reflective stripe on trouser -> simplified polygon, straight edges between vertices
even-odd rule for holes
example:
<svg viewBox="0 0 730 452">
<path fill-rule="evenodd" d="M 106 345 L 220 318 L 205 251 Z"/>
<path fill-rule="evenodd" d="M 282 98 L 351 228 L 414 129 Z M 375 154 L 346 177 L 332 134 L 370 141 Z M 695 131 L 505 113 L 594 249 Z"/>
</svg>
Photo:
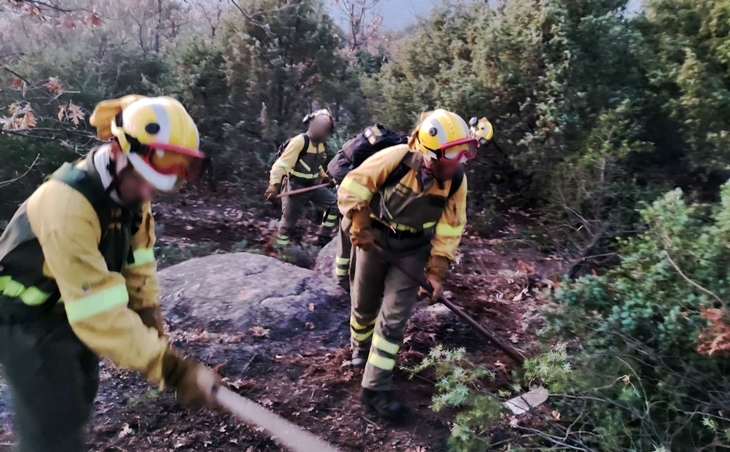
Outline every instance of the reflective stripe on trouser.
<svg viewBox="0 0 730 452">
<path fill-rule="evenodd" d="M 335 204 L 330 205 L 325 211 L 323 217 L 321 225 L 320 224 L 319 235 L 320 239 L 325 243 L 329 242 L 335 234 L 335 231 L 338 226 L 339 220 L 338 222 L 339 217 L 338 212 L 336 205 L 336 196 L 335 199 Z"/>
<path fill-rule="evenodd" d="M 19 440 L 18 450 L 22 452 L 80 452 L 88 450 L 84 443 L 84 428 L 90 417 L 99 382 L 98 357 L 79 340 L 72 330 L 61 309 L 28 323 L 0 325 L 0 362 L 13 399 L 14 422 L 15 432 Z"/>
<path fill-rule="evenodd" d="M 349 275 L 351 274 L 350 269 L 354 263 L 354 255 L 351 256 L 352 252 L 352 246 L 348 235 L 345 230 L 345 225 L 341 224 L 339 225 L 337 239 L 337 247 L 334 270 L 335 279 L 340 280 L 349 279 Z"/>
<path fill-rule="evenodd" d="M 327 238 L 331 238 L 336 226 L 336 212 L 337 196 L 329 189 L 324 188 L 293 196 L 287 196 L 282 198 L 282 216 L 279 226 L 279 235 L 291 237 L 295 235 L 297 228 L 297 224 L 301 217 L 304 208 L 308 202 L 311 202 L 317 207 L 325 212 L 324 222 L 327 222 L 327 212 L 332 211 L 335 216 L 334 225 L 330 228 L 325 228 L 325 234 Z M 286 184 L 286 191 L 290 191 L 309 186 L 298 184 L 295 179 L 289 178 Z M 319 233 L 322 234 L 322 228 Z"/>
<path fill-rule="evenodd" d="M 351 290 L 352 304 L 352 316 L 361 325 L 367 324 L 369 319 L 376 319 L 369 356 L 362 382 L 362 386 L 371 390 L 382 391 L 391 389 L 393 371 L 396 364 L 395 358 L 398 350 L 402 343 L 405 329 L 418 293 L 418 285 L 400 271 L 394 268 L 376 254 L 357 249 L 355 253 L 357 264 L 354 268 L 353 285 Z M 403 266 L 416 274 L 424 272 L 431 246 L 423 243 L 407 251 L 389 250 Z"/>
</svg>

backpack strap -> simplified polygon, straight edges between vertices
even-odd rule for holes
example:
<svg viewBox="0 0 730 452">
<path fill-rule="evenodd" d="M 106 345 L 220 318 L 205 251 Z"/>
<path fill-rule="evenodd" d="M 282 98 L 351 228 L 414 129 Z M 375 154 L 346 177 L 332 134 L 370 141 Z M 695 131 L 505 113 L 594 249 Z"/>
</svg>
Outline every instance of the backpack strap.
<svg viewBox="0 0 730 452">
<path fill-rule="evenodd" d="M 410 164 L 409 154 L 407 154 L 402 161 L 398 164 L 394 170 L 387 178 L 382 188 L 389 187 L 397 184 L 412 168 Z M 460 165 L 458 171 L 451 180 L 451 184 L 447 198 L 450 199 L 460 188 L 465 177 L 464 166 Z"/>
<path fill-rule="evenodd" d="M 94 178 L 86 171 L 77 167 L 74 163 L 64 163 L 64 164 L 48 178 L 58 180 L 80 192 L 92 205 L 96 209 L 106 198 L 106 193 L 101 181 Z"/>
<path fill-rule="evenodd" d="M 298 160 L 302 158 L 307 152 L 311 141 L 307 133 L 303 134 L 304 142 L 303 148 L 300 151 L 298 156 Z"/>
<path fill-rule="evenodd" d="M 448 198 L 449 199 L 458 191 L 462 184 L 465 176 L 464 167 L 463 165 L 459 165 L 459 169 L 453 178 L 452 177 Z"/>
</svg>

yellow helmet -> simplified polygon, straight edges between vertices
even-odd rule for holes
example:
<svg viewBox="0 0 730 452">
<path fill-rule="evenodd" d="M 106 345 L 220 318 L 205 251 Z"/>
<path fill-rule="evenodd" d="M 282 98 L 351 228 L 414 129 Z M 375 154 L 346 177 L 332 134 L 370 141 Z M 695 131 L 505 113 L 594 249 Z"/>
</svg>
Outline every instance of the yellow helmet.
<svg viewBox="0 0 730 452">
<path fill-rule="evenodd" d="M 482 145 L 486 144 L 492 139 L 493 135 L 493 127 L 486 117 L 481 117 L 483 118 L 477 120 L 477 117 L 472 117 L 469 123 L 471 127 L 470 131 L 473 137 L 477 138 Z"/>
<path fill-rule="evenodd" d="M 116 138 L 120 147 L 135 170 L 156 188 L 162 191 L 171 191 L 177 188 L 185 181 L 195 180 L 199 177 L 203 167 L 204 154 L 199 151 L 199 135 L 196 125 L 181 103 L 170 97 L 147 97 L 132 95 L 99 103 L 90 118 L 90 125 L 97 127 L 97 135 L 102 139 Z"/>
<path fill-rule="evenodd" d="M 457 114 L 441 109 L 439 109 L 422 116 L 421 120 L 412 137 L 410 143 L 418 150 L 436 160 L 463 163 L 475 157 L 478 144 L 477 139 L 471 135 L 469 127 L 465 121 Z"/>
</svg>

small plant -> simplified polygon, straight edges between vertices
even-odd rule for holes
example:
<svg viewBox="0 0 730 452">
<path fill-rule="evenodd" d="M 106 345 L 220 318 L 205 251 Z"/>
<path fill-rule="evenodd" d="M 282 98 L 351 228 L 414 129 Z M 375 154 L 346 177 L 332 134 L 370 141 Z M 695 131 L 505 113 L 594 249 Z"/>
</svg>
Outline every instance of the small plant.
<svg viewBox="0 0 730 452">
<path fill-rule="evenodd" d="M 503 408 L 498 398 L 486 391 L 482 383 L 484 379 L 492 380 L 495 376 L 488 369 L 474 364 L 468 360 L 464 349 L 448 350 L 439 345 L 432 349 L 429 355 L 417 366 L 403 368 L 411 377 L 431 368 L 435 373 L 437 391 L 432 400 L 432 410 L 438 411 L 448 408 L 458 408 L 462 410 L 457 414 L 448 442 L 449 450 L 456 452 L 474 452 L 487 450 L 490 441 L 484 436 L 489 430 L 489 423 L 500 419 Z"/>
</svg>

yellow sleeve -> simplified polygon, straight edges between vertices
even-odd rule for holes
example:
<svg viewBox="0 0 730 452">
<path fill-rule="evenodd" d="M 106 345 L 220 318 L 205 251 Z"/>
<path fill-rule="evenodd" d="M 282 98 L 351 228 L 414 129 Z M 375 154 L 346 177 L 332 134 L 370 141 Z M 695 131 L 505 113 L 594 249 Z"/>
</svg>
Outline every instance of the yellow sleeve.
<svg viewBox="0 0 730 452">
<path fill-rule="evenodd" d="M 349 172 L 338 189 L 338 207 L 344 217 L 351 218 L 351 213 L 368 206 L 372 197 L 385 182 L 388 177 L 403 160 L 409 151 L 408 145 L 399 145 L 379 152 L 370 157 L 358 167 Z"/>
<path fill-rule="evenodd" d="M 467 183 L 466 175 L 464 177 L 461 186 L 448 201 L 445 209 L 436 227 L 435 234 L 432 240 L 432 255 L 445 257 L 454 263 L 456 251 L 460 243 L 467 219 L 466 213 Z"/>
<path fill-rule="evenodd" d="M 324 178 L 328 177 L 327 174 L 324 169 L 320 166 L 319 172 L 319 176 L 317 176 L 321 179 L 325 179 Z"/>
<path fill-rule="evenodd" d="M 90 203 L 78 192 L 65 184 L 52 180 L 43 185 L 31 198 L 28 207 L 28 214 L 31 227 L 43 250 L 45 261 L 44 271 L 55 280 L 59 288 L 70 325 L 79 339 L 93 351 L 118 366 L 143 372 L 151 382 L 162 381 L 162 359 L 167 346 L 167 339 L 158 337 L 158 332 L 153 328 L 146 327 L 138 315 L 127 307 L 129 296 L 124 277 L 119 273 L 109 271 L 98 247 L 100 240 L 100 226 L 98 218 Z"/>
<path fill-rule="evenodd" d="M 305 144 L 304 135 L 300 134 L 299 136 L 293 137 L 280 157 L 274 163 L 270 172 L 270 185 L 278 184 L 282 182 L 283 177 L 292 171 L 297 162 Z"/>
<path fill-rule="evenodd" d="M 141 219 L 138 230 L 132 239 L 132 247 L 134 258 L 134 263 L 125 267 L 122 273 L 125 279 L 129 298 L 129 308 L 136 311 L 158 305 L 159 287 L 157 272 L 157 265 L 154 254 L 153 248 L 155 241 L 154 221 L 149 203 L 143 207 Z"/>
</svg>

